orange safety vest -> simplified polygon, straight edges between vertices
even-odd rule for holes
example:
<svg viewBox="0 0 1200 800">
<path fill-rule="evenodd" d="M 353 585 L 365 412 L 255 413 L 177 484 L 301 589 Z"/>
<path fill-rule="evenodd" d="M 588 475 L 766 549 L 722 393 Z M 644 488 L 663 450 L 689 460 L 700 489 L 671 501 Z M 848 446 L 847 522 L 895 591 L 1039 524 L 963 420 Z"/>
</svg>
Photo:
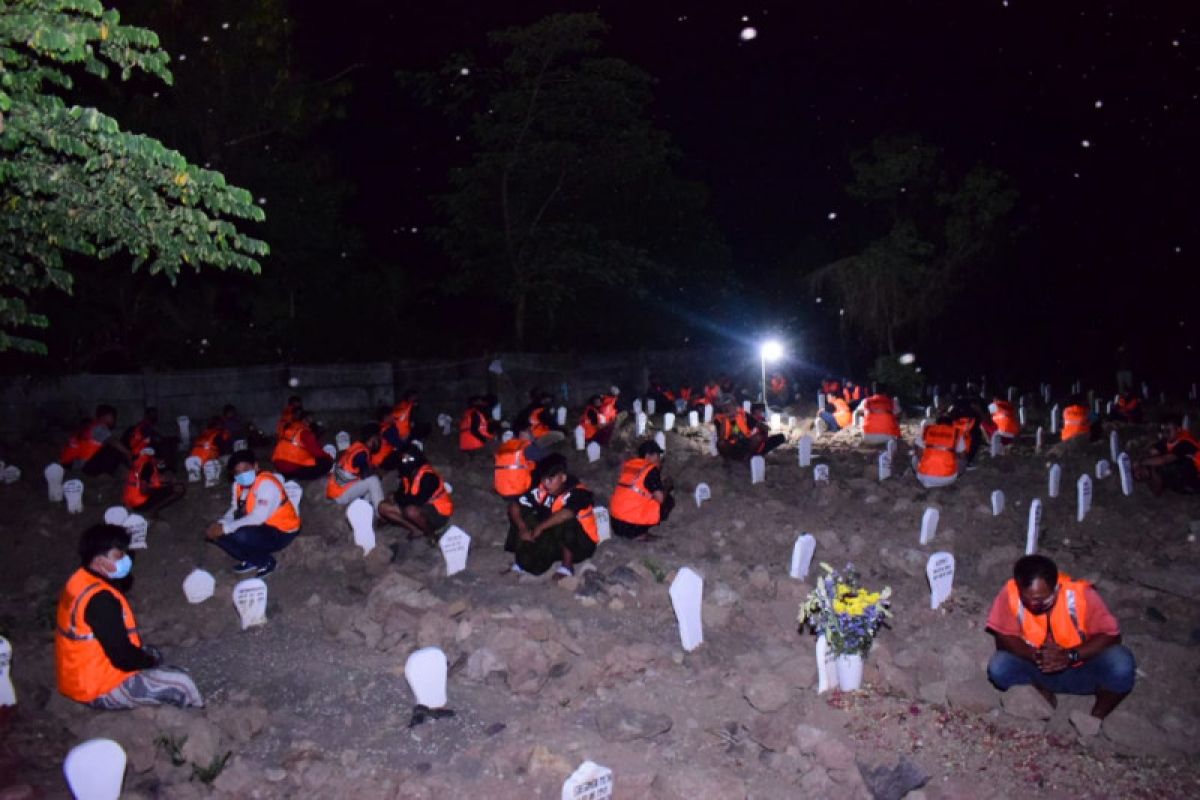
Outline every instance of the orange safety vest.
<svg viewBox="0 0 1200 800">
<path fill-rule="evenodd" d="M 599 533 L 594 514 L 594 507 L 590 505 L 576 513 L 576 518 L 587 536 L 595 543 L 599 543 Z M 580 481 L 570 490 L 555 496 L 552 500 L 550 510 L 551 514 L 563 509 L 571 491 L 575 489 L 586 489 L 585 484 Z M 545 498 L 539 488 L 536 495 L 539 503 L 544 503 Z"/>
<path fill-rule="evenodd" d="M 691 401 L 693 394 L 693 388 L 687 385 L 683 385 L 679 390 L 678 397 L 687 402 Z"/>
<path fill-rule="evenodd" d="M 722 414 L 717 416 L 715 421 L 718 425 L 718 433 L 721 440 L 730 443 L 735 443 L 741 439 L 750 437 L 755 431 L 748 421 L 744 410 L 738 410 L 734 415 Z"/>
<path fill-rule="evenodd" d="M 777 395 L 783 394 L 787 388 L 787 379 L 781 376 L 777 375 L 771 377 L 769 383 L 771 392 Z"/>
<path fill-rule="evenodd" d="M 601 405 L 599 411 L 600 420 L 603 425 L 608 425 L 616 421 L 618 415 L 617 406 L 618 398 L 613 395 L 603 395 L 601 399 Z"/>
<path fill-rule="evenodd" d="M 350 486 L 361 478 L 361 474 L 354 469 L 353 462 L 359 454 L 367 453 L 369 459 L 369 450 L 366 445 L 360 442 L 354 442 L 340 454 L 334 467 L 327 478 L 326 495 L 328 499 L 335 499 L 341 496 Z"/>
<path fill-rule="evenodd" d="M 1184 430 L 1179 430 L 1175 438 L 1166 443 L 1168 451 L 1172 453 L 1177 445 L 1183 442 L 1187 442 L 1194 446 L 1197 450 L 1191 457 L 1192 460 L 1196 467 L 1197 471 L 1200 471 L 1200 441 L 1188 431 Z"/>
<path fill-rule="evenodd" d="M 150 490 L 159 488 L 163 485 L 158 469 L 156 456 L 148 454 L 142 454 L 135 459 L 127 474 L 123 494 L 123 503 L 131 509 L 137 509 L 146 503 L 150 498 Z M 151 477 L 147 483 L 141 479 L 141 471 L 148 462 L 152 467 Z"/>
<path fill-rule="evenodd" d="M 1019 417 L 1012 404 L 1005 400 L 997 399 L 992 402 L 996 409 L 992 413 L 992 419 L 997 428 L 998 432 L 1006 436 L 1015 437 L 1020 433 Z"/>
<path fill-rule="evenodd" d="M 272 461 L 282 461 L 301 466 L 314 466 L 317 462 L 315 457 L 306 449 L 302 445 L 303 434 L 309 430 L 303 422 L 291 422 L 284 428 L 282 436 L 278 439 L 272 454 Z"/>
<path fill-rule="evenodd" d="M 1064 442 L 1076 437 L 1090 434 L 1090 425 L 1088 419 L 1088 411 L 1083 405 L 1073 405 L 1065 408 L 1063 412 L 1063 426 L 1061 438 Z"/>
<path fill-rule="evenodd" d="M 1087 632 L 1084 627 L 1087 617 L 1087 604 L 1085 590 L 1090 584 L 1084 580 L 1074 580 L 1069 575 L 1059 573 L 1059 596 L 1050 612 L 1041 615 L 1028 613 L 1022 604 L 1015 579 L 1009 579 L 1005 586 L 1008 605 L 1018 622 L 1023 640 L 1032 647 L 1039 648 L 1045 644 L 1049 633 L 1057 645 L 1064 649 L 1072 649 L 1079 646 L 1086 640 Z"/>
<path fill-rule="evenodd" d="M 1141 404 L 1140 399 L 1135 396 L 1131 396 L 1127 399 L 1123 396 L 1117 396 L 1116 406 L 1119 413 L 1127 417 L 1132 416 L 1139 408 Z"/>
<path fill-rule="evenodd" d="M 438 473 L 428 464 L 423 464 L 412 478 L 402 478 L 400 489 L 405 495 L 416 496 L 419 492 L 420 484 L 424 475 L 432 473 L 438 480 L 438 487 L 428 501 L 438 513 L 445 517 L 450 517 L 453 511 L 453 502 L 450 495 L 446 490 L 444 482 Z"/>
<path fill-rule="evenodd" d="M 657 466 L 642 458 L 632 458 L 624 463 L 616 486 L 610 500 L 610 511 L 613 518 L 632 525 L 656 525 L 660 520 L 661 506 L 647 489 L 645 483 L 647 475 Z"/>
<path fill-rule="evenodd" d="M 847 401 L 835 396 L 832 401 L 835 408 L 834 417 L 840 429 L 845 429 L 851 426 L 853 422 L 853 414 L 850 409 Z"/>
<path fill-rule="evenodd" d="M 147 447 L 152 447 L 152 442 L 149 436 L 145 435 L 142 431 L 142 423 L 139 423 L 131 429 L 129 446 L 130 452 L 135 456 L 140 455 L 141 450 Z"/>
<path fill-rule="evenodd" d="M 532 474 L 537 464 L 526 457 L 525 450 L 530 446 L 530 442 L 515 438 L 501 444 L 496 451 L 495 462 L 494 488 L 499 495 L 510 498 L 519 496 L 530 490 L 532 483 Z"/>
<path fill-rule="evenodd" d="M 823 380 L 821 386 L 821 390 L 823 394 L 839 394 L 841 389 L 840 382 L 836 380 Z"/>
<path fill-rule="evenodd" d="M 273 474 L 263 471 L 257 474 L 255 482 L 248 488 L 235 483 L 235 495 L 236 503 L 240 508 L 244 503 L 244 510 L 246 514 L 252 513 L 256 504 L 256 496 L 255 492 L 259 485 L 265 481 L 273 482 L 277 487 L 282 498 L 281 504 L 271 516 L 263 523 L 284 533 L 292 533 L 298 531 L 301 525 L 301 520 L 297 510 L 293 505 L 283 485 Z"/>
<path fill-rule="evenodd" d="M 545 434 L 550 432 L 550 427 L 543 422 L 543 417 L 547 410 L 542 407 L 537 407 L 530 412 L 528 419 L 529 428 L 535 440 Z"/>
<path fill-rule="evenodd" d="M 865 414 L 863 425 L 863 434 L 900 436 L 900 429 L 894 413 L 894 402 L 891 398 L 881 394 L 869 396 L 864 402 Z"/>
<path fill-rule="evenodd" d="M 710 382 L 705 385 L 703 391 L 703 397 L 701 402 L 707 404 L 715 404 L 719 398 L 721 392 L 720 385 L 716 383 Z"/>
<path fill-rule="evenodd" d="M 277 438 L 283 438 L 285 429 L 293 422 L 293 410 L 289 407 L 285 407 L 277 424 L 276 429 L 276 434 Z"/>
<path fill-rule="evenodd" d="M 484 448 L 487 442 L 494 438 L 494 434 L 489 432 L 485 415 L 478 408 L 470 407 L 464 412 L 459 425 L 459 448 L 463 451 L 472 451 Z M 477 435 L 473 429 L 473 424 L 477 421 L 480 434 Z M 483 439 L 478 438 L 481 434 Z"/>
<path fill-rule="evenodd" d="M 190 456 L 197 457 L 203 462 L 217 459 L 219 455 L 219 441 L 222 437 L 224 432 L 220 429 L 207 429 L 193 441 Z"/>
<path fill-rule="evenodd" d="M 583 428 L 585 441 L 589 442 L 593 439 L 600 429 L 604 422 L 601 410 L 589 405 L 584 409 L 579 422 L 579 426 Z M 593 411 L 596 422 L 592 422 L 593 416 Z"/>
<path fill-rule="evenodd" d="M 135 673 L 118 669 L 112 664 L 84 617 L 87 605 L 99 590 L 107 591 L 116 597 L 120 604 L 127 634 L 135 646 L 141 647 L 142 643 L 133 611 L 123 593 L 85 569 L 80 567 L 68 580 L 59 598 L 56 617 L 55 658 L 58 690 L 65 696 L 82 703 L 89 703 L 110 692 Z"/>
<path fill-rule="evenodd" d="M 92 432 L 95 427 L 100 424 L 98 420 L 92 420 L 84 425 L 71 436 L 61 452 L 59 462 L 68 463 L 78 460 L 89 461 L 104 445 L 92 439 Z"/>
<path fill-rule="evenodd" d="M 941 424 L 934 424 L 926 427 L 922 439 L 924 446 L 918 466 L 918 473 L 932 477 L 949 477 L 957 474 L 958 466 L 955 451 L 960 435 L 957 426 Z"/>
<path fill-rule="evenodd" d="M 846 387 L 843 391 L 843 396 L 847 403 L 858 401 L 862 398 L 862 386 L 857 384 L 852 388 Z"/>
<path fill-rule="evenodd" d="M 954 420 L 953 424 L 955 428 L 964 442 L 969 444 L 971 431 L 975 428 L 976 420 L 972 417 L 961 417 Z"/>
<path fill-rule="evenodd" d="M 401 439 L 406 440 L 410 438 L 412 430 L 412 413 L 414 409 L 414 403 L 411 401 L 401 401 L 394 406 L 391 413 L 391 417 L 396 427 Z"/>
</svg>

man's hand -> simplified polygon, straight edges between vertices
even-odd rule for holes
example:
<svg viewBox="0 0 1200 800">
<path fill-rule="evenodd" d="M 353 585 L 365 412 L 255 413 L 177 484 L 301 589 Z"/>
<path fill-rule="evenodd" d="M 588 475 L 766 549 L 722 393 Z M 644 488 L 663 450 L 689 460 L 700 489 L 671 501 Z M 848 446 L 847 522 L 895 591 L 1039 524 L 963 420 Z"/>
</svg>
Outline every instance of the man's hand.
<svg viewBox="0 0 1200 800">
<path fill-rule="evenodd" d="M 205 532 L 205 538 L 210 541 L 216 541 L 224 535 L 224 529 L 220 522 L 216 522 L 208 527 Z"/>
<path fill-rule="evenodd" d="M 540 533 L 539 528 L 530 529 L 523 525 L 521 525 L 519 531 L 519 536 L 522 541 L 529 542 L 535 541 Z"/>
<path fill-rule="evenodd" d="M 1052 642 L 1048 642 L 1045 646 L 1035 651 L 1035 662 L 1042 672 L 1048 674 L 1060 672 L 1068 668 L 1070 663 L 1067 651 Z"/>
</svg>

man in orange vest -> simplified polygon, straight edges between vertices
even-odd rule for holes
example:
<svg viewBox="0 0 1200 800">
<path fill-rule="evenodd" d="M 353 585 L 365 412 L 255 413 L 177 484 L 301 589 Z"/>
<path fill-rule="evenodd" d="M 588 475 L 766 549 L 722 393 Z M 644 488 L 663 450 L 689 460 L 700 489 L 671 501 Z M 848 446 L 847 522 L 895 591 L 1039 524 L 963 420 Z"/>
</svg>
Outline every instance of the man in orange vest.
<svg viewBox="0 0 1200 800">
<path fill-rule="evenodd" d="M 1161 496 L 1166 489 L 1181 493 L 1192 494 L 1200 492 L 1200 441 L 1189 431 L 1183 428 L 1181 416 L 1173 415 L 1166 418 L 1162 426 L 1163 438 L 1152 447 L 1149 455 L 1135 463 L 1135 477 L 1148 482 L 1154 495 Z"/>
<path fill-rule="evenodd" d="M 881 384 L 877 386 L 876 393 L 866 398 L 860 406 L 864 410 L 863 425 L 863 441 L 867 444 L 885 444 L 900 437 L 898 418 L 900 411 L 900 405 L 898 400 L 888 395 L 886 386 Z"/>
<path fill-rule="evenodd" d="M 947 414 L 958 431 L 964 447 L 966 469 L 974 470 L 973 461 L 985 441 L 984 425 L 985 417 L 975 398 L 969 395 L 962 395 L 954 399 Z M 990 416 L 987 420 L 990 424 Z"/>
<path fill-rule="evenodd" d="M 534 399 L 531 403 L 520 411 L 514 421 L 514 429 L 518 431 L 529 429 L 535 441 L 556 429 L 556 421 L 551 411 L 554 396 L 545 392 L 531 392 Z"/>
<path fill-rule="evenodd" d="M 123 495 L 123 504 L 130 509 L 143 513 L 157 512 L 183 497 L 186 490 L 184 485 L 176 482 L 171 475 L 165 475 L 160 472 L 165 467 L 157 459 L 155 449 L 148 447 L 144 447 L 127 473 Z"/>
<path fill-rule="evenodd" d="M 532 475 L 538 462 L 549 453 L 533 442 L 531 432 L 527 429 L 521 431 L 509 441 L 501 443 L 495 453 L 494 490 L 505 500 L 514 502 L 532 487 Z"/>
<path fill-rule="evenodd" d="M 777 371 L 770 374 L 767 389 L 767 403 L 782 407 L 791 402 L 792 396 L 791 385 L 783 373 Z"/>
<path fill-rule="evenodd" d="M 1095 441 L 1100 438 L 1102 431 L 1098 421 L 1093 421 L 1091 413 L 1083 397 L 1079 395 L 1075 395 L 1067 399 L 1063 412 L 1063 423 L 1061 433 L 1061 440 L 1065 442 L 1082 437 L 1079 441 Z"/>
<path fill-rule="evenodd" d="M 68 580 L 58 600 L 55 634 L 55 660 L 58 691 L 64 696 L 97 709 L 115 710 L 165 704 L 186 707 L 202 707 L 205 702 L 190 676 L 180 669 L 163 666 L 163 655 L 155 648 L 143 643 L 133 611 L 125 595 L 133 563 L 129 554 L 130 534 L 120 525 L 96 524 L 84 532 L 79 542 L 80 567 Z"/>
<path fill-rule="evenodd" d="M 437 532 L 448 525 L 454 506 L 451 496 L 442 478 L 430 464 L 419 447 L 409 444 L 400 451 L 398 468 L 400 483 L 392 500 L 386 500 L 379 504 L 377 511 L 382 518 L 407 529 L 409 540 L 424 536 L 431 544 L 435 542 Z"/>
<path fill-rule="evenodd" d="M 220 547 L 236 561 L 233 571 L 240 574 L 252 572 L 260 579 L 276 570 L 277 561 L 272 554 L 282 550 L 295 541 L 301 526 L 300 514 L 288 497 L 281 481 L 272 472 L 260 471 L 252 450 L 242 450 L 231 454 L 227 467 L 233 478 L 231 505 L 225 515 L 206 529 L 206 539 Z"/>
<path fill-rule="evenodd" d="M 224 425 L 221 417 L 215 417 L 210 418 L 204 430 L 192 440 L 189 456 L 200 458 L 201 463 L 211 460 L 217 460 L 219 456 L 228 451 L 231 443 L 228 432 Z"/>
<path fill-rule="evenodd" d="M 116 411 L 112 405 L 102 404 L 96 407 L 94 419 L 84 421 L 72 436 L 60 454 L 59 460 L 65 469 L 80 464 L 85 475 L 113 474 L 119 466 L 131 463 L 133 457 L 129 450 L 114 434 Z"/>
<path fill-rule="evenodd" d="M 913 464 L 918 481 L 926 488 L 934 488 L 951 485 L 956 481 L 959 470 L 959 457 L 966 448 L 959 430 L 948 415 L 938 418 L 935 424 L 926 426 L 915 443 L 921 454 L 913 456 Z"/>
<path fill-rule="evenodd" d="M 173 460 L 174 455 L 178 450 L 179 436 L 166 436 L 158 430 L 159 415 L 157 407 L 145 407 L 143 419 L 126 431 L 122 436 L 122 441 L 127 447 L 132 456 L 136 457 L 144 448 L 151 447 L 160 456 L 159 460 L 169 465 Z"/>
<path fill-rule="evenodd" d="M 1142 400 L 1130 389 L 1126 389 L 1119 394 L 1113 407 L 1112 419 L 1118 422 L 1136 424 L 1142 423 Z"/>
<path fill-rule="evenodd" d="M 276 438 L 282 438 L 284 429 L 291 423 L 298 418 L 302 410 L 302 401 L 300 397 L 294 395 L 289 397 L 276 426 Z"/>
<path fill-rule="evenodd" d="M 629 459 L 623 465 L 610 501 L 610 511 L 613 533 L 624 538 L 644 541 L 655 538 L 650 529 L 666 521 L 674 505 L 670 484 L 661 475 L 663 451 L 655 441 L 646 441 L 639 446 L 636 458 Z"/>
<path fill-rule="evenodd" d="M 385 498 L 380 477 L 372 473 L 370 461 L 371 454 L 378 451 L 381 443 L 377 426 L 369 422 L 361 429 L 359 437 L 345 450 L 340 453 L 327 479 L 326 497 L 335 501 L 338 505 L 345 506 L 359 498 L 365 498 L 375 510 Z"/>
<path fill-rule="evenodd" d="M 459 423 L 459 437 L 458 442 L 460 451 L 470 453 L 480 452 L 496 437 L 493 427 L 493 421 L 488 418 L 487 412 L 495 403 L 489 403 L 489 399 L 481 395 L 476 395 L 469 398 L 467 407 L 462 416 Z"/>
<path fill-rule="evenodd" d="M 1032 685 L 1053 708 L 1057 706 L 1056 694 L 1095 695 L 1091 716 L 1103 719 L 1134 689 L 1136 666 L 1133 654 L 1122 645 L 1119 625 L 1091 584 L 1059 572 L 1054 562 L 1042 555 L 1028 555 L 1016 560 L 1012 577 L 999 592 L 989 612 L 986 627 L 995 639 L 996 649 L 986 669 L 991 682 L 1003 692 L 1016 685 Z"/>
<path fill-rule="evenodd" d="M 556 579 L 574 574 L 574 565 L 591 557 L 599 540 L 598 528 L 594 515 L 592 492 L 577 478 L 568 474 L 565 457 L 552 453 L 540 462 L 534 477 L 535 486 L 509 507 L 510 529 L 504 549 L 515 554 L 514 571 L 541 575 L 557 561 L 561 563 L 556 572 Z"/>
<path fill-rule="evenodd" d="M 832 432 L 848 428 L 853 424 L 853 413 L 849 404 L 843 397 L 829 392 L 826 396 L 826 407 L 817 414 L 824 421 L 828 429 Z"/>
<path fill-rule="evenodd" d="M 759 443 L 755 438 L 758 429 L 755 423 L 742 407 L 738 406 L 731 396 L 723 395 L 718 402 L 717 409 L 719 413 L 715 414 L 712 421 L 717 437 L 717 451 L 727 461 L 745 461 L 754 455 Z"/>
<path fill-rule="evenodd" d="M 300 410 L 292 421 L 285 425 L 272 453 L 272 460 L 276 469 L 288 480 L 305 481 L 326 476 L 333 465 L 333 460 L 321 447 L 312 428 L 313 421 L 311 412 Z"/>
<path fill-rule="evenodd" d="M 615 430 L 615 425 L 618 414 L 616 408 L 617 396 L 596 394 L 591 396 L 581 416 L 579 424 L 584 430 L 585 442 L 589 443 L 595 441 L 603 447 L 607 447 Z"/>
<path fill-rule="evenodd" d="M 1014 443 L 1020 432 L 1020 420 L 1018 412 L 1011 403 L 1001 397 L 995 397 L 988 408 L 993 426 L 992 435 L 1001 437 L 1001 442 L 1006 446 Z"/>
</svg>

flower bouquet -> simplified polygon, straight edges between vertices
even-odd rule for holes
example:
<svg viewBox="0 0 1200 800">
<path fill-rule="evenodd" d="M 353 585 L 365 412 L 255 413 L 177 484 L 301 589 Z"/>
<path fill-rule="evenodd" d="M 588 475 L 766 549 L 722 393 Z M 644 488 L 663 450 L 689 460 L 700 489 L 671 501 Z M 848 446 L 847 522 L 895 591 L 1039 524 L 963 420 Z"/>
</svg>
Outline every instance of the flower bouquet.
<svg viewBox="0 0 1200 800">
<path fill-rule="evenodd" d="M 891 591 L 889 586 L 878 592 L 871 592 L 861 586 L 858 574 L 850 564 L 840 573 L 825 563 L 820 564 L 826 575 L 818 579 L 814 589 L 800 608 L 798 622 L 802 631 L 806 629 L 825 637 L 828 648 L 838 659 L 839 683 L 843 689 L 857 688 L 861 682 L 862 662 L 880 628 L 891 615 L 888 606 Z"/>
</svg>

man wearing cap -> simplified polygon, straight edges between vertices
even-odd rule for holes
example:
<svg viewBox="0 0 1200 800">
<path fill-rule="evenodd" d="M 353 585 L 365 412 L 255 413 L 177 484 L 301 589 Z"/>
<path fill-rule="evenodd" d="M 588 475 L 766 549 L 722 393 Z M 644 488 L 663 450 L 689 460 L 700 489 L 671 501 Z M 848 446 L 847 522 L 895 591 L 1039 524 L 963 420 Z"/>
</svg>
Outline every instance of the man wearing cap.
<svg viewBox="0 0 1200 800">
<path fill-rule="evenodd" d="M 663 451 L 655 441 L 646 441 L 639 446 L 636 458 L 631 458 L 624 463 L 610 502 L 610 511 L 613 533 L 621 537 L 643 541 L 655 538 L 650 529 L 665 521 L 674 507 L 674 500 L 670 493 L 670 485 L 662 478 L 661 470 Z"/>
<path fill-rule="evenodd" d="M 299 513 L 288 497 L 280 479 L 271 472 L 259 471 L 253 451 L 243 450 L 231 454 L 228 465 L 233 480 L 231 505 L 225 515 L 206 530 L 206 538 L 229 554 L 237 562 L 233 568 L 236 573 L 253 573 L 261 579 L 276 570 L 277 562 L 273 555 L 291 544 L 299 533 L 301 522 Z"/>
</svg>

